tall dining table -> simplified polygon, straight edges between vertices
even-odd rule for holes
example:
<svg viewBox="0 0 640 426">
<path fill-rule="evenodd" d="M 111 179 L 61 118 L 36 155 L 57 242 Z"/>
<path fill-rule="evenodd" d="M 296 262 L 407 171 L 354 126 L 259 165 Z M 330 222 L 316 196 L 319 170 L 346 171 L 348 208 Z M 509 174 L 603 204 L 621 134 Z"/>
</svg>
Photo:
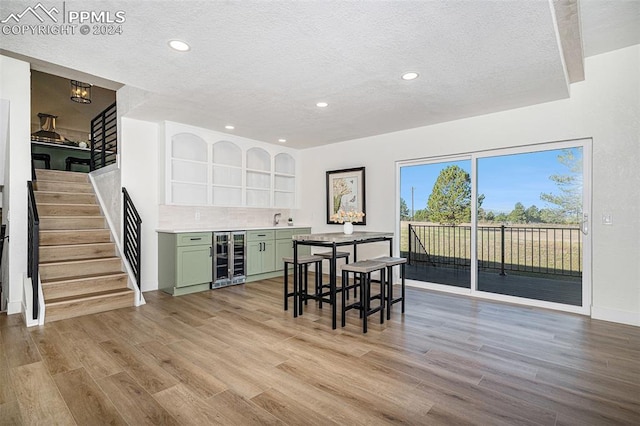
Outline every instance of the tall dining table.
<svg viewBox="0 0 640 426">
<path fill-rule="evenodd" d="M 298 245 L 332 248 L 332 254 L 330 260 L 330 279 L 329 283 L 330 287 L 330 297 L 332 313 L 332 328 L 336 330 L 337 324 L 336 288 L 337 286 L 337 268 L 336 261 L 337 247 L 348 246 L 353 246 L 353 262 L 357 261 L 357 249 L 358 245 L 372 243 L 389 241 L 389 256 L 393 256 L 393 233 L 389 232 L 354 232 L 351 234 L 346 234 L 341 233 L 329 233 L 301 234 L 293 236 L 293 249 L 294 271 L 298 271 Z M 298 278 L 298 274 L 294 273 L 293 281 L 294 295 L 294 317 L 297 316 L 297 311 L 301 312 L 300 283 Z"/>
</svg>

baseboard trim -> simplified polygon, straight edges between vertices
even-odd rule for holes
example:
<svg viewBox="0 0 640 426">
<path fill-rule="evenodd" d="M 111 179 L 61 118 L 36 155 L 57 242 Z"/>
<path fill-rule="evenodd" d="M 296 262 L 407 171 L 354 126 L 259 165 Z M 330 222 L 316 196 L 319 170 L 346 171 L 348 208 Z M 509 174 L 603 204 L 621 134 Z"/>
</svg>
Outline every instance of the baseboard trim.
<svg viewBox="0 0 640 426">
<path fill-rule="evenodd" d="M 591 317 L 594 319 L 630 325 L 635 326 L 640 326 L 640 311 L 632 312 L 634 311 L 625 311 L 607 308 L 592 306 L 592 313 Z"/>
</svg>

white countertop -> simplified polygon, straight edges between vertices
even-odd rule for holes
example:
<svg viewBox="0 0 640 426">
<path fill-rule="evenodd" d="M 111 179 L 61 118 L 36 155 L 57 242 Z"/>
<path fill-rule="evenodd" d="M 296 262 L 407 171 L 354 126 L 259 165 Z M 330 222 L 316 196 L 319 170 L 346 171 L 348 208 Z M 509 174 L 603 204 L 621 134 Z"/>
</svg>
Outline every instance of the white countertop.
<svg viewBox="0 0 640 426">
<path fill-rule="evenodd" d="M 211 227 L 203 228 L 181 229 L 156 229 L 156 232 L 161 233 L 187 233 L 210 232 L 240 231 L 263 230 L 293 229 L 304 228 L 311 228 L 311 225 L 298 225 L 288 226 L 286 222 L 277 226 L 255 226 L 241 227 Z"/>
</svg>

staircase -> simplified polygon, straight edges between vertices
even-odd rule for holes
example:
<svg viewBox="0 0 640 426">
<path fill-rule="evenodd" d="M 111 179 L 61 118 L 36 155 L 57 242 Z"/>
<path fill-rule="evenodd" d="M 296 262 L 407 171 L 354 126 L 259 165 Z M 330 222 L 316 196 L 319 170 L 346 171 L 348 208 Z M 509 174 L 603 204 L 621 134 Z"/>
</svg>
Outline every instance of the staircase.
<svg viewBox="0 0 640 426">
<path fill-rule="evenodd" d="M 127 287 L 128 275 L 123 269 L 104 217 L 101 212 L 87 174 L 83 173 L 38 169 L 36 173 L 37 179 L 34 192 L 40 220 L 39 272 L 44 297 L 45 311 L 45 321 L 49 322 L 73 317 L 131 306 L 135 304 L 135 292 Z"/>
</svg>

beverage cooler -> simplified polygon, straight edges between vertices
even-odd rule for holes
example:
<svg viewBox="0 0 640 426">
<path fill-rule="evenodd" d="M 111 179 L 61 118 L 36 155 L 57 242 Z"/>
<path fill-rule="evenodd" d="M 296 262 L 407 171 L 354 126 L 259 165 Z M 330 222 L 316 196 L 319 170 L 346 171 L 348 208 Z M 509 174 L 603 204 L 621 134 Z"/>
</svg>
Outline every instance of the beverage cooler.
<svg viewBox="0 0 640 426">
<path fill-rule="evenodd" d="M 213 279 L 211 288 L 216 288 L 244 283 L 246 279 L 246 236 L 245 231 L 233 231 L 229 232 L 213 232 L 213 249 L 214 253 L 213 260 Z"/>
</svg>

